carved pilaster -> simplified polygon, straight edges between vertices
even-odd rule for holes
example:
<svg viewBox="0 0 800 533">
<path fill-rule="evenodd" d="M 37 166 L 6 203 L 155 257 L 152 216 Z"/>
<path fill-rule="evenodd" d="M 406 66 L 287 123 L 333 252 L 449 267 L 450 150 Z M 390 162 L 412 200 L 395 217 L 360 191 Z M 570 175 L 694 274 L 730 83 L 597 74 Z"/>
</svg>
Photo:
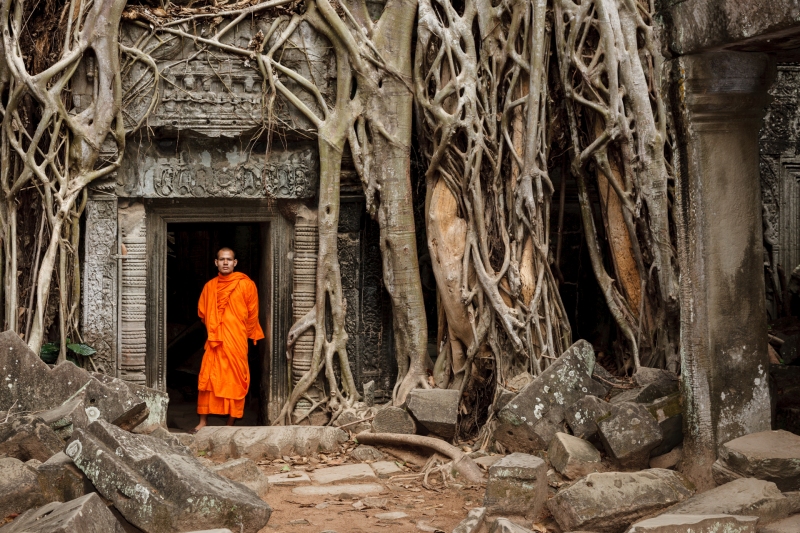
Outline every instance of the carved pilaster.
<svg viewBox="0 0 800 533">
<path fill-rule="evenodd" d="M 147 260 L 146 251 L 146 221 L 144 204 L 134 203 L 119 209 L 119 222 L 122 245 L 122 275 L 121 320 L 120 375 L 123 379 L 141 384 L 146 384 L 145 359 L 147 350 L 146 311 Z"/>
<path fill-rule="evenodd" d="M 117 332 L 117 253 L 118 249 L 117 236 L 117 197 L 113 195 L 92 193 L 86 205 L 86 226 L 84 247 L 83 296 L 83 341 L 97 350 L 94 361 L 99 371 L 116 376 Z"/>
</svg>

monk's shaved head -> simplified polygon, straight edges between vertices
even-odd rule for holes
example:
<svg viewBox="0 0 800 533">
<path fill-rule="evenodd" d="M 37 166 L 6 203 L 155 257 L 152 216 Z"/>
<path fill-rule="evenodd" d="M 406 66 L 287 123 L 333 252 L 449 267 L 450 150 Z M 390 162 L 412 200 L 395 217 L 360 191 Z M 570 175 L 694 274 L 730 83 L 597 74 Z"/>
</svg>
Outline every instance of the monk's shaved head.
<svg viewBox="0 0 800 533">
<path fill-rule="evenodd" d="M 216 259 L 219 259 L 220 253 L 225 252 L 230 252 L 235 260 L 236 255 L 234 251 L 230 248 L 226 247 L 223 247 L 218 250 L 216 254 Z"/>
</svg>

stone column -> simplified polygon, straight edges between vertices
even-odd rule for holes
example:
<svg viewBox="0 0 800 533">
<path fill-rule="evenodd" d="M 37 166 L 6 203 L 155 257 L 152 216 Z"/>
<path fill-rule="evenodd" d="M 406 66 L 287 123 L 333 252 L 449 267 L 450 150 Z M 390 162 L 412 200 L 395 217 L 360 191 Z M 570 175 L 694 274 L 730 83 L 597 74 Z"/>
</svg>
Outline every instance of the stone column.
<svg viewBox="0 0 800 533">
<path fill-rule="evenodd" d="M 764 281 L 758 135 L 773 69 L 768 56 L 754 53 L 715 52 L 681 57 L 672 61 L 672 99 L 677 127 L 679 168 L 676 186 L 676 220 L 680 262 L 682 387 L 685 404 L 685 424 L 684 471 L 701 489 L 714 487 L 710 471 L 720 445 L 741 435 L 771 429 Z"/>
<path fill-rule="evenodd" d="M 117 290 L 118 285 L 117 258 L 118 249 L 117 236 L 117 197 L 112 194 L 106 194 L 92 191 L 86 205 L 86 220 L 84 244 L 83 290 L 82 301 L 83 313 L 82 317 L 83 341 L 97 350 L 94 361 L 99 371 L 113 376 L 117 375 Z"/>
<path fill-rule="evenodd" d="M 126 203 L 119 208 L 119 218 L 122 258 L 121 308 L 120 363 L 120 378 L 143 385 L 147 385 L 146 374 L 147 337 L 146 324 L 147 296 L 147 243 L 145 206 L 141 203 Z M 165 391 L 165 384 L 153 382 L 150 386 Z"/>
</svg>

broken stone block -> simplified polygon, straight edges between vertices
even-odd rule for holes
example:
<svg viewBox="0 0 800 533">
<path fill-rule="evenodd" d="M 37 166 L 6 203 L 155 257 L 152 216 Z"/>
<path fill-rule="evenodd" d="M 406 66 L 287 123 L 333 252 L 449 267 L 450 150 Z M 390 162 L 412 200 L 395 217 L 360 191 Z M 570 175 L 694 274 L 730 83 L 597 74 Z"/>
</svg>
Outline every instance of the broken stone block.
<svg viewBox="0 0 800 533">
<path fill-rule="evenodd" d="M 659 425 L 643 405 L 634 403 L 612 404 L 610 413 L 607 417 L 597 422 L 600 438 L 608 454 L 621 466 L 625 468 L 644 468 L 648 465 L 651 451 L 661 443 L 663 436 Z"/>
<path fill-rule="evenodd" d="M 367 464 L 352 464 L 318 469 L 311 473 L 311 477 L 313 481 L 319 484 L 327 484 L 368 480 L 372 480 L 376 479 L 376 475 L 372 468 Z"/>
<path fill-rule="evenodd" d="M 14 417 L 4 423 L 0 423 L 0 455 L 16 458 L 25 461 L 36 459 L 43 462 L 63 449 L 64 443 L 52 429 L 39 416 L 25 415 L 24 416 Z"/>
<path fill-rule="evenodd" d="M 203 467 L 183 446 L 173 446 L 157 438 L 127 432 L 103 420 L 98 420 L 85 429 L 76 429 L 73 438 L 67 446 L 66 453 L 87 476 L 102 495 L 111 501 L 128 522 L 148 533 L 192 530 L 199 519 L 208 527 L 233 527 L 238 531 L 255 533 L 267 524 L 272 509 L 251 490 Z"/>
<path fill-rule="evenodd" d="M 498 518 L 494 523 L 490 529 L 490 533 L 533 533 L 531 530 L 514 523 L 509 520 L 505 518 Z"/>
<path fill-rule="evenodd" d="M 105 384 L 71 362 L 64 362 L 51 369 L 12 331 L 0 332 L 0 367 L 5 386 L 0 388 L 0 410 L 8 410 L 12 405 L 23 411 L 39 412 L 54 409 L 79 396 L 83 399 L 89 422 L 101 418 L 130 431 L 147 417 L 147 404 L 124 385 L 124 381 L 113 378 L 115 384 Z"/>
<path fill-rule="evenodd" d="M 560 491 L 548 501 L 548 509 L 564 531 L 586 530 L 607 533 L 621 533 L 629 525 L 645 516 L 650 515 L 684 500 L 692 495 L 693 490 L 689 488 L 690 484 L 679 474 L 673 471 L 660 469 L 650 469 L 634 473 L 612 472 L 591 474 Z"/>
<path fill-rule="evenodd" d="M 613 385 L 619 382 L 618 378 L 607 371 L 604 367 L 599 364 L 595 364 L 592 374 L 592 379 L 596 381 L 604 390 L 604 394 L 598 395 L 601 397 L 606 397 Z"/>
<path fill-rule="evenodd" d="M 167 428 L 167 413 L 169 400 L 169 396 L 166 392 L 128 381 L 110 376 L 105 374 L 93 372 L 91 375 L 107 385 L 116 387 L 121 386 L 125 386 L 133 394 L 146 403 L 148 413 L 147 418 L 135 427 L 135 432 L 148 434 L 158 427 Z"/>
<path fill-rule="evenodd" d="M 634 380 L 637 385 L 634 389 L 627 390 L 616 396 L 612 399 L 612 403 L 632 402 L 639 403 L 649 403 L 661 398 L 678 392 L 679 379 L 677 375 L 667 370 L 647 367 L 641 367 L 634 376 Z"/>
<path fill-rule="evenodd" d="M 598 431 L 597 420 L 606 416 L 610 413 L 611 405 L 598 397 L 590 395 L 580 399 L 574 405 L 567 413 L 566 420 L 572 432 L 576 437 L 589 440 L 595 437 Z"/>
<path fill-rule="evenodd" d="M 683 431 L 683 410 L 682 401 L 680 393 L 673 394 L 656 400 L 646 405 L 649 412 L 657 421 L 662 430 L 663 438 L 662 442 L 655 448 L 651 452 L 651 456 L 663 455 L 682 443 L 684 438 Z"/>
<path fill-rule="evenodd" d="M 328 453 L 339 450 L 339 446 L 348 440 L 348 433 L 338 428 L 327 426 L 263 426 L 245 427 L 223 426 L 205 426 L 195 436 L 195 446 L 197 450 L 212 452 L 215 459 L 223 459 L 244 457 L 257 461 L 264 459 L 276 459 L 296 455 L 308 456 L 317 453 Z"/>
<path fill-rule="evenodd" d="M 367 462 L 378 461 L 384 459 L 384 454 L 374 447 L 366 445 L 360 445 L 350 451 L 349 455 L 354 459 L 358 461 Z"/>
<path fill-rule="evenodd" d="M 357 496 L 375 494 L 379 494 L 385 491 L 383 485 L 376 483 L 361 483 L 359 484 L 329 485 L 325 486 L 304 486 L 293 488 L 291 493 L 302 496 L 338 496 L 342 495 Z"/>
<path fill-rule="evenodd" d="M 258 467 L 254 461 L 246 458 L 241 458 L 232 460 L 222 464 L 213 466 L 211 470 L 224 477 L 244 485 L 257 494 L 260 498 L 265 499 L 268 493 L 269 485 L 267 477 Z"/>
<path fill-rule="evenodd" d="M 92 493 L 65 503 L 52 502 L 42 507 L 24 513 L 7 526 L 1 529 L 2 533 L 124 533 L 122 526 L 97 494 Z"/>
<path fill-rule="evenodd" d="M 467 517 L 456 526 L 452 533 L 478 533 L 484 524 L 484 519 L 486 515 L 486 507 L 480 507 L 478 508 L 474 508 L 469 511 Z"/>
<path fill-rule="evenodd" d="M 0 459 L 0 520 L 12 514 L 18 514 L 30 509 L 44 504 L 45 500 L 40 487 L 36 471 L 18 459 L 9 457 Z"/>
<path fill-rule="evenodd" d="M 452 439 L 455 433 L 456 425 L 458 421 L 458 412 L 460 397 L 459 391 L 454 389 L 440 389 L 414 389 L 408 394 L 407 404 L 408 410 L 415 420 L 432 433 L 447 439 Z"/>
<path fill-rule="evenodd" d="M 37 413 L 64 442 L 70 439 L 73 431 L 75 427 L 86 428 L 89 423 L 89 413 L 94 415 L 93 410 L 87 408 L 84 404 L 85 394 L 79 394 L 79 395 L 54 408 L 39 413 Z"/>
<path fill-rule="evenodd" d="M 548 450 L 548 458 L 553 467 L 560 473 L 571 480 L 577 479 L 591 473 L 601 471 L 601 456 L 598 450 L 591 444 L 584 440 L 565 433 L 557 433 L 552 441 Z"/>
<path fill-rule="evenodd" d="M 389 478 L 394 475 L 402 473 L 404 471 L 393 461 L 378 461 L 370 464 L 375 473 L 378 477 L 382 479 Z"/>
<path fill-rule="evenodd" d="M 800 514 L 773 523 L 759 528 L 759 533 L 797 533 L 800 529 Z"/>
<path fill-rule="evenodd" d="M 631 526 L 627 533 L 726 533 L 757 533 L 758 518 L 751 516 L 711 515 L 681 515 L 665 514 L 657 517 L 641 521 Z"/>
<path fill-rule="evenodd" d="M 416 433 L 416 425 L 410 414 L 405 410 L 401 408 L 392 406 L 388 406 L 381 409 L 377 412 L 372 422 L 373 433 L 387 433 L 412 434 Z"/>
<path fill-rule="evenodd" d="M 67 502 L 78 498 L 94 491 L 94 487 L 84 473 L 74 465 L 72 459 L 63 452 L 59 452 L 36 468 L 46 501 L 52 501 Z"/>
<path fill-rule="evenodd" d="M 652 457 L 649 462 L 650 468 L 654 468 L 675 469 L 682 458 L 683 452 L 682 447 L 678 446 L 669 452 L 660 456 Z"/>
<path fill-rule="evenodd" d="M 749 434 L 726 443 L 720 447 L 719 457 L 712 467 L 712 473 L 717 484 L 722 484 L 740 477 L 751 477 L 774 482 L 781 491 L 791 491 L 800 490 L 800 436 L 781 430 Z"/>
<path fill-rule="evenodd" d="M 371 425 L 369 421 L 364 421 L 366 417 L 357 412 L 353 409 L 345 409 L 336 420 L 333 424 L 337 427 L 346 426 L 347 431 L 357 434 L 363 431 L 367 431 L 371 429 Z"/>
<path fill-rule="evenodd" d="M 702 493 L 697 494 L 680 503 L 669 510 L 669 514 L 710 515 L 737 515 L 758 516 L 761 524 L 772 522 L 788 516 L 792 509 L 792 503 L 777 487 L 774 483 L 752 478 L 741 478 Z"/>
<path fill-rule="evenodd" d="M 376 388 L 374 380 L 372 380 L 363 384 L 364 402 L 367 407 L 373 407 L 375 402 L 375 392 Z"/>
<path fill-rule="evenodd" d="M 591 378 L 595 363 L 592 346 L 584 340 L 579 340 L 568 349 L 533 381 L 522 389 L 498 414 L 498 420 L 494 439 L 509 451 L 530 452 L 545 450 L 549 445 L 550 440 L 560 428 L 556 419 L 563 418 L 568 408 L 587 395 L 603 395 L 606 390 Z M 557 417 L 549 411 L 558 411 Z"/>
<path fill-rule="evenodd" d="M 484 502 L 484 506 L 490 514 L 507 514 L 524 515 L 530 517 L 538 516 L 547 498 L 547 464 L 541 458 L 531 455 L 520 453 L 513 453 L 492 465 L 489 469 L 489 476 L 486 487 Z"/>
</svg>

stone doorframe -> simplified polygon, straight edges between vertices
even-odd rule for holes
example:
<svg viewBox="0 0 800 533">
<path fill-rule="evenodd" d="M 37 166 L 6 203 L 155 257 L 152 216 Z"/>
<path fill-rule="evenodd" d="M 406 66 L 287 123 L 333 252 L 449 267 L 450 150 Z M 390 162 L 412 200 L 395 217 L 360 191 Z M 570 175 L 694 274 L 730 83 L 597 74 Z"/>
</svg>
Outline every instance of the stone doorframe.
<svg viewBox="0 0 800 533">
<path fill-rule="evenodd" d="M 286 356 L 286 341 L 291 323 L 292 260 L 291 249 L 292 225 L 281 216 L 273 202 L 258 199 L 236 200 L 209 199 L 205 200 L 188 199 L 184 200 L 145 200 L 147 244 L 147 304 L 146 309 L 147 353 L 146 358 L 147 386 L 166 391 L 166 291 L 167 223 L 268 223 L 266 241 L 268 246 L 266 267 L 270 268 L 267 294 L 261 294 L 262 324 L 266 324 L 265 335 L 270 341 L 264 361 L 261 386 L 261 402 L 266 401 L 269 421 L 276 417 L 288 395 L 288 366 Z"/>
</svg>

